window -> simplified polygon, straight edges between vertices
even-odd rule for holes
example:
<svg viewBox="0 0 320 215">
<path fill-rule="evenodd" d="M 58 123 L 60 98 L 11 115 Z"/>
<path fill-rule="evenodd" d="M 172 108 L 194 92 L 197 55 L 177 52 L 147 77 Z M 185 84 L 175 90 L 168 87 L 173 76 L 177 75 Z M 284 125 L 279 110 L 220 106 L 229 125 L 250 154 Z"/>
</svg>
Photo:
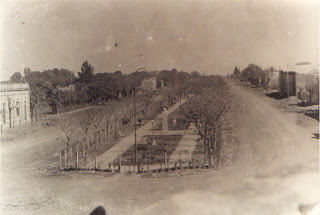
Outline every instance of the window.
<svg viewBox="0 0 320 215">
<path fill-rule="evenodd" d="M 24 101 L 24 117 L 26 121 L 27 119 L 27 112 L 26 101 Z"/>
<path fill-rule="evenodd" d="M 16 102 L 16 116 L 20 116 L 20 103 L 18 102 Z"/>
</svg>

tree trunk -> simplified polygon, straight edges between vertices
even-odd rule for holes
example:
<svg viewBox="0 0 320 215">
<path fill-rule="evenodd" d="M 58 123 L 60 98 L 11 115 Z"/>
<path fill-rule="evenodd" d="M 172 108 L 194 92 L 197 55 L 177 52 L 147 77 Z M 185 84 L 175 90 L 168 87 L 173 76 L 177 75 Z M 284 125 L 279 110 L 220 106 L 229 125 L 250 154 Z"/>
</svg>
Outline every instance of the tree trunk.
<svg viewBox="0 0 320 215">
<path fill-rule="evenodd" d="M 206 140 L 204 138 L 204 158 L 206 158 L 206 150 L 207 152 L 206 147 Z"/>
<path fill-rule="evenodd" d="M 31 122 L 33 122 L 34 112 L 34 107 L 33 107 L 31 108 L 30 109 L 30 114 Z"/>
<path fill-rule="evenodd" d="M 12 110 L 13 109 L 9 108 L 9 126 L 11 129 L 12 125 L 12 118 L 11 120 L 12 114 Z"/>
<path fill-rule="evenodd" d="M 35 110 L 36 114 L 35 112 L 36 118 L 35 120 L 38 121 L 38 104 L 36 104 L 35 106 Z"/>
</svg>

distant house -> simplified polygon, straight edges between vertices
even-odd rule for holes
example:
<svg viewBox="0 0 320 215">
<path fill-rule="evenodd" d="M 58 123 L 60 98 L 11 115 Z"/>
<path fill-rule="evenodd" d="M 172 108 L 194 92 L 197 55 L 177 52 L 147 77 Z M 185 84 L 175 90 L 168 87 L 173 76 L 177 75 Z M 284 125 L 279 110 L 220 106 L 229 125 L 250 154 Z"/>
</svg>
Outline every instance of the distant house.
<svg viewBox="0 0 320 215">
<path fill-rule="evenodd" d="M 291 71 L 287 72 L 281 71 L 279 73 L 279 90 L 286 95 L 292 96 L 296 96 L 300 99 L 302 99 L 309 102 L 319 102 L 319 74 L 317 70 L 312 70 L 311 72 L 307 73 L 298 73 Z"/>
<path fill-rule="evenodd" d="M 302 99 L 309 102 L 318 103 L 319 101 L 319 72 L 315 72 L 311 71 L 310 73 L 305 74 L 301 74 L 297 73 L 296 77 L 296 81 L 297 95 L 299 99 Z"/>
<path fill-rule="evenodd" d="M 142 91 L 146 91 L 155 90 L 157 86 L 157 81 L 156 77 L 147 77 L 149 78 L 145 78 L 143 79 L 141 87 Z"/>
<path fill-rule="evenodd" d="M 270 81 L 268 85 L 268 86 L 271 90 L 275 90 L 279 91 L 280 90 L 279 83 L 279 73 L 281 72 L 277 71 L 274 71 Z"/>
<path fill-rule="evenodd" d="M 73 84 L 68 85 L 70 86 L 63 87 L 59 87 L 59 90 L 63 91 L 61 92 L 70 91 L 75 91 L 75 85 Z"/>
<path fill-rule="evenodd" d="M 280 91 L 285 94 L 291 96 L 296 96 L 296 72 L 290 71 L 288 72 L 280 71 L 279 76 L 279 81 Z"/>
<path fill-rule="evenodd" d="M 20 83 L 4 82 L 0 82 L 1 88 L 0 92 L 1 96 L 1 125 L 5 126 L 5 127 L 9 126 L 10 120 L 12 126 L 21 124 L 30 121 L 30 89 L 28 83 Z M 9 118 L 11 114 L 11 119 Z"/>
</svg>

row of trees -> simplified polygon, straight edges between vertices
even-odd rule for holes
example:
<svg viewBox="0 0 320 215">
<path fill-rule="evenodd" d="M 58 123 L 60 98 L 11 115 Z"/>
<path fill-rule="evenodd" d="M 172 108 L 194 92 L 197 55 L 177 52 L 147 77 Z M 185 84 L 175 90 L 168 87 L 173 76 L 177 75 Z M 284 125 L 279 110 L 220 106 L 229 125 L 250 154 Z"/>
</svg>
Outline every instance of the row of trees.
<svg viewBox="0 0 320 215">
<path fill-rule="evenodd" d="M 61 132 L 63 141 L 66 145 L 67 149 L 70 145 L 70 143 L 74 141 L 74 138 L 84 141 L 88 139 L 90 133 L 96 133 L 102 127 L 109 131 L 112 124 L 117 124 L 122 126 L 122 130 L 129 122 L 129 118 L 132 114 L 130 112 L 126 112 L 123 107 L 95 107 L 88 109 L 82 111 L 77 113 L 73 113 L 66 116 L 52 119 L 50 119 L 50 123 L 58 129 Z M 82 131 L 82 135 L 78 132 L 76 136 L 76 133 L 78 130 Z M 114 132 L 119 132 L 119 129 Z M 80 134 L 81 138 L 78 138 Z"/>
<path fill-rule="evenodd" d="M 38 115 L 38 107 L 46 102 L 49 106 L 53 114 L 58 113 L 62 107 L 69 107 L 74 105 L 89 104 L 93 105 L 104 104 L 106 101 L 115 99 L 117 100 L 123 97 L 131 97 L 135 88 L 141 86 L 142 80 L 147 77 L 157 77 L 157 87 L 165 86 L 175 88 L 181 88 L 182 84 L 188 82 L 189 80 L 200 76 L 199 72 L 195 71 L 190 74 L 182 71 L 179 72 L 175 69 L 170 70 L 152 71 L 151 72 L 143 71 L 136 72 L 129 74 L 124 74 L 120 71 L 116 71 L 113 73 L 95 73 L 94 67 L 86 60 L 81 66 L 81 71 L 77 73 L 79 77 L 75 77 L 74 72 L 62 68 L 62 69 L 45 70 L 42 72 L 36 71 L 32 71 L 28 68 L 24 68 L 24 77 L 18 72 L 11 76 L 11 81 L 16 83 L 27 82 L 30 84 L 31 94 L 31 117 L 35 116 L 36 120 Z M 63 88 L 68 86 L 73 83 L 75 90 L 63 90 Z"/>
<path fill-rule="evenodd" d="M 250 82 L 252 84 L 258 86 L 262 86 L 266 91 L 268 88 L 268 86 L 270 81 L 273 76 L 275 71 L 274 67 L 270 67 L 265 69 L 263 69 L 259 66 L 255 64 L 249 64 L 242 72 L 236 67 L 235 67 L 232 77 Z"/>
<path fill-rule="evenodd" d="M 220 154 L 220 146 L 217 141 L 219 124 L 221 118 L 223 114 L 226 109 L 227 105 L 230 101 L 230 94 L 228 86 L 224 78 L 220 76 L 207 76 L 200 78 L 196 81 L 192 83 L 192 86 L 189 90 L 191 91 L 192 95 L 188 100 L 183 108 L 183 112 L 186 118 L 190 121 L 195 124 L 201 139 L 204 144 L 204 153 L 206 159 L 207 155 L 212 156 L 214 163 L 218 163 Z"/>
<path fill-rule="evenodd" d="M 81 68 L 81 72 L 78 73 L 79 77 L 76 81 L 76 90 L 81 92 L 82 98 L 85 102 L 89 102 L 94 105 L 104 102 L 111 99 L 118 99 L 121 97 L 128 97 L 132 96 L 135 86 L 138 91 L 140 87 L 144 78 L 151 77 L 157 77 L 157 87 L 161 87 L 162 84 L 168 87 L 178 87 L 184 83 L 188 82 L 192 78 L 200 76 L 200 75 L 196 70 L 190 74 L 186 72 L 181 71 L 179 72 L 175 69 L 169 70 L 153 71 L 149 72 L 145 71 L 139 71 L 129 74 L 122 74 L 121 70 L 113 73 L 100 73 L 94 74 L 94 68 L 87 61 L 83 63 Z"/>
<path fill-rule="evenodd" d="M 119 135 L 120 133 L 125 134 L 127 130 L 134 122 L 134 110 L 132 98 L 128 98 L 114 103 L 111 105 L 94 107 L 75 113 L 71 113 L 66 116 L 54 118 L 49 120 L 49 123 L 57 128 L 62 135 L 62 140 L 66 145 L 67 151 L 73 141 L 74 143 L 77 138 L 80 141 L 86 142 L 89 138 L 89 134 L 95 134 L 103 129 L 109 133 L 113 137 Z M 158 104 L 165 98 L 169 99 L 169 95 L 167 89 L 160 92 L 152 92 L 137 96 L 136 101 L 136 109 L 137 125 L 138 125 L 151 114 L 158 114 L 163 110 Z M 162 99 L 156 99 L 161 95 Z"/>
</svg>

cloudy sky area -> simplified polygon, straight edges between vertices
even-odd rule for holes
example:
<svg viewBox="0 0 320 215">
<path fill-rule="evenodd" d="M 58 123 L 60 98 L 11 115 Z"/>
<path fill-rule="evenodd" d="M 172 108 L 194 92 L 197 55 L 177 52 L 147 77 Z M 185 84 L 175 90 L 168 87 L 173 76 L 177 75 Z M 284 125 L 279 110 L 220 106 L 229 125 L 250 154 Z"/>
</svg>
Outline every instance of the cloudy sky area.
<svg viewBox="0 0 320 215">
<path fill-rule="evenodd" d="M 1 1 L 1 20 L 1 79 L 6 80 L 15 72 L 23 72 L 23 68 L 29 67 L 32 71 L 57 68 L 65 68 L 78 72 L 83 61 L 88 60 L 95 68 L 95 72 L 113 72 L 120 69 L 123 73 L 130 73 L 141 67 L 151 70 L 170 69 L 174 68 L 189 72 L 196 70 L 208 74 L 218 74 L 225 75 L 232 72 L 235 66 L 240 66 L 242 70 L 248 63 L 255 63 L 263 67 L 272 66 L 285 69 L 294 65 L 298 62 L 305 61 L 311 62 L 314 67 L 318 67 L 319 32 L 319 13 L 317 0 L 286 1 L 272 0 L 259 1 L 215 0 L 192 1 L 188 0 L 113 0 L 79 1 L 75 0 L 63 1 Z"/>
</svg>

